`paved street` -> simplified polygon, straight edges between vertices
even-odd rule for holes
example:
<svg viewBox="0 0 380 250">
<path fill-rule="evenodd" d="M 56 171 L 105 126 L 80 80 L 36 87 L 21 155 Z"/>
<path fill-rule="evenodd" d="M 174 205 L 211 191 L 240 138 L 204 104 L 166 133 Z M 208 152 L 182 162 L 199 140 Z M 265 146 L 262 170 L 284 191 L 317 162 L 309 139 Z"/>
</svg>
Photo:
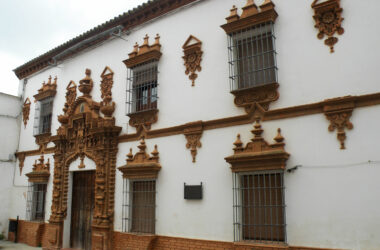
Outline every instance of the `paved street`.
<svg viewBox="0 0 380 250">
<path fill-rule="evenodd" d="M 0 240 L 0 250 L 39 250 L 43 248 L 35 247 L 31 247 L 24 244 L 19 243 L 15 243 L 7 241 Z"/>
</svg>

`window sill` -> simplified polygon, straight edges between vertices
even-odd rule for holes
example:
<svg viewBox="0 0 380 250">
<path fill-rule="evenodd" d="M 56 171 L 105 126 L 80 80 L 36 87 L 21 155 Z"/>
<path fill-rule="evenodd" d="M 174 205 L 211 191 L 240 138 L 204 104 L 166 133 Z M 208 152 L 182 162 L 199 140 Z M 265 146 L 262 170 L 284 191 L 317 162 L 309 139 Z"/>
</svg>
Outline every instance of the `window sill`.
<svg viewBox="0 0 380 250">
<path fill-rule="evenodd" d="M 151 109 L 149 110 L 140 111 L 128 114 L 129 118 L 129 125 L 136 128 L 138 131 L 142 129 L 149 130 L 150 130 L 152 124 L 158 121 L 158 109 Z"/>
<path fill-rule="evenodd" d="M 275 101 L 279 98 L 279 94 L 277 90 L 279 85 L 276 81 L 272 83 L 264 84 L 247 88 L 234 90 L 230 92 L 235 96 L 234 102 L 236 106 L 240 107 L 244 107 L 246 112 L 249 113 L 253 112 L 257 102 L 265 111 L 269 110 L 269 104 L 274 101 Z"/>
<path fill-rule="evenodd" d="M 270 250 L 277 249 L 289 249 L 289 247 L 286 243 L 282 242 L 276 243 L 271 242 L 267 242 L 259 241 L 261 242 L 253 241 L 241 241 L 239 242 L 234 242 L 234 245 L 237 247 L 253 247 L 265 250 L 266 249 Z"/>
</svg>

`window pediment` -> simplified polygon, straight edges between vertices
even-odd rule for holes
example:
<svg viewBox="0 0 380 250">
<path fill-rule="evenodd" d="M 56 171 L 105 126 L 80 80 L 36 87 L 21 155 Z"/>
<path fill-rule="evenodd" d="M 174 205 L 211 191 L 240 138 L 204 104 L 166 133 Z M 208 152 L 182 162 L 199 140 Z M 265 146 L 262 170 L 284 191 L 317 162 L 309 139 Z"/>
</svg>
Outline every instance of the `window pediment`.
<svg viewBox="0 0 380 250">
<path fill-rule="evenodd" d="M 40 183 L 47 183 L 49 179 L 50 175 L 50 158 L 45 164 L 44 160 L 44 156 L 42 154 L 37 164 L 37 159 L 33 165 L 33 169 L 32 172 L 27 173 L 26 176 L 28 177 L 29 181 L 29 182 Z"/>
<path fill-rule="evenodd" d="M 38 91 L 38 92 L 34 97 L 36 101 L 40 101 L 49 97 L 53 97 L 56 95 L 57 83 L 57 77 L 55 77 L 53 82 L 52 83 L 52 78 L 50 75 L 47 83 L 44 82 L 43 81 L 42 86 Z"/>
<path fill-rule="evenodd" d="M 156 179 L 159 171 L 160 171 L 161 167 L 159 163 L 159 158 L 156 144 L 151 156 L 146 152 L 146 146 L 145 141 L 146 140 L 142 139 L 138 148 L 141 150 L 134 155 L 133 155 L 131 147 L 129 154 L 127 154 L 127 164 L 118 168 L 123 174 L 123 178 L 134 179 Z"/>
<path fill-rule="evenodd" d="M 261 135 L 263 131 L 261 128 L 260 120 L 257 118 L 254 128 L 251 132 L 255 135 L 248 144 L 244 147 L 239 135 L 238 134 L 237 139 L 234 143 L 235 147 L 234 149 L 235 153 L 232 155 L 225 158 L 226 161 L 231 164 L 231 170 L 234 172 L 246 172 L 260 170 L 278 170 L 285 169 L 286 162 L 290 155 L 285 151 L 284 146 L 285 146 L 284 139 L 281 134 L 281 130 L 278 128 L 278 135 L 273 139 L 277 142 L 270 144 L 264 140 L 264 139 Z"/>
</svg>

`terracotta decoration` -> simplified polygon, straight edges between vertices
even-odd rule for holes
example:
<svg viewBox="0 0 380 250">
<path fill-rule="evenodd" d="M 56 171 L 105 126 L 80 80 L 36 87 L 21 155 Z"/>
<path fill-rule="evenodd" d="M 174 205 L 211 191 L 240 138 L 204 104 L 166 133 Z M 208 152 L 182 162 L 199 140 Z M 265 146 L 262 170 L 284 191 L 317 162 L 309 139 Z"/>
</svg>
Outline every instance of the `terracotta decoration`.
<svg viewBox="0 0 380 250">
<path fill-rule="evenodd" d="M 270 103 L 278 100 L 279 96 L 278 90 L 279 84 L 277 83 L 271 83 L 246 89 L 230 91 L 235 97 L 234 102 L 236 106 L 244 108 L 247 114 L 251 114 L 255 111 L 258 103 L 265 111 L 268 111 Z"/>
<path fill-rule="evenodd" d="M 370 94 L 355 96 L 348 96 L 325 100 L 319 102 L 282 108 L 265 111 L 257 102 L 256 105 L 256 112 L 242 115 L 221 118 L 213 120 L 201 121 L 203 130 L 210 130 L 240 125 L 249 124 L 254 121 L 256 116 L 261 117 L 262 121 L 271 121 L 317 114 L 324 114 L 324 106 L 346 102 L 353 102 L 356 108 L 372 106 L 380 104 L 380 93 L 374 93 Z M 147 139 L 176 135 L 185 134 L 184 130 L 192 123 L 188 123 L 154 130 L 144 131 L 144 133 L 136 132 L 138 133 L 125 134 L 118 136 L 118 143 L 140 140 L 143 136 Z M 20 158 L 22 154 L 27 157 L 41 154 L 40 150 L 30 150 L 26 151 L 22 151 L 15 153 L 16 157 Z M 45 148 L 45 154 L 54 153 L 55 147 Z"/>
<path fill-rule="evenodd" d="M 127 164 L 118 168 L 123 174 L 123 178 L 134 179 L 156 179 L 159 171 L 161 170 L 161 166 L 159 163 L 159 153 L 157 150 L 157 145 L 155 145 L 154 149 L 151 153 L 151 157 L 146 151 L 146 145 L 143 137 L 138 148 L 141 150 L 134 155 L 133 155 L 131 147 L 130 151 L 127 155 L 127 161 L 126 159 Z"/>
<path fill-rule="evenodd" d="M 34 95 L 35 101 L 39 101 L 49 97 L 53 97 L 56 95 L 57 83 L 57 77 L 55 77 L 53 82 L 52 83 L 52 78 L 50 75 L 47 83 L 44 82 L 42 83 L 42 87 L 38 90 L 38 94 Z"/>
<path fill-rule="evenodd" d="M 155 60 L 159 60 L 162 54 L 160 51 L 161 49 L 161 45 L 159 41 L 160 37 L 159 34 L 156 35 L 154 44 L 150 45 L 149 44 L 149 37 L 146 33 L 143 44 L 140 47 L 136 41 L 136 43 L 132 52 L 128 54 L 129 58 L 123 61 L 125 65 L 129 68 L 132 68 L 140 64 L 150 61 Z"/>
<path fill-rule="evenodd" d="M 228 35 L 232 35 L 236 32 L 239 32 L 245 29 L 253 27 L 261 24 L 270 22 L 274 23 L 277 19 L 278 15 L 274 8 L 275 6 L 271 0 L 265 0 L 259 9 L 253 0 L 247 0 L 246 4 L 242 9 L 242 13 L 239 17 L 237 6 L 233 6 L 230 12 L 230 16 L 226 17 L 227 23 L 221 26 Z M 243 107 L 247 113 L 253 115 L 258 103 L 265 110 L 267 111 L 271 102 L 278 100 L 279 96 L 278 90 L 279 84 L 275 82 L 272 83 L 249 88 L 231 91 L 231 93 L 235 96 L 234 103 L 239 107 Z"/>
<path fill-rule="evenodd" d="M 26 174 L 26 175 L 28 178 L 29 182 L 42 183 L 47 183 L 49 179 L 50 175 L 50 161 L 49 157 L 48 160 L 45 164 L 44 155 L 43 156 L 42 154 L 37 163 L 37 159 L 33 165 L 33 169 L 32 172 Z"/>
<path fill-rule="evenodd" d="M 93 100 L 90 95 L 93 84 L 91 77 L 91 71 L 87 69 L 85 78 L 80 81 L 79 90 L 84 94 L 71 102 L 75 87 L 73 83 L 66 88 L 68 92 L 64 111 L 67 116 L 67 120 L 60 119 L 61 126 L 57 130 L 57 135 L 51 137 L 51 141 L 55 144 L 54 151 L 54 177 L 53 184 L 51 214 L 49 221 L 45 229 L 52 233 L 49 237 L 47 249 L 58 249 L 62 247 L 63 226 L 63 222 L 67 215 L 68 181 L 70 164 L 77 159 L 87 157 L 94 161 L 96 165 L 95 184 L 95 204 L 92 223 L 93 249 L 111 250 L 111 231 L 113 227 L 115 181 L 116 159 L 118 148 L 118 136 L 122 128 L 115 125 L 115 119 L 107 119 L 100 116 L 100 103 Z M 102 237 L 102 244 L 95 240 L 97 236 Z"/>
<path fill-rule="evenodd" d="M 112 101 L 112 96 L 113 76 L 114 74 L 112 70 L 107 66 L 106 66 L 101 75 L 102 80 L 100 85 L 101 89 L 101 98 L 104 100 L 99 104 L 101 105 L 100 110 L 104 115 L 106 120 L 107 119 L 112 119 L 112 115 L 115 109 L 115 102 Z"/>
<path fill-rule="evenodd" d="M 246 29 L 256 25 L 268 22 L 273 22 L 277 19 L 278 15 L 274 8 L 275 6 L 271 0 L 266 0 L 260 7 L 260 12 L 253 0 L 247 0 L 246 5 L 242 8 L 243 10 L 241 16 L 239 16 L 236 6 L 233 6 L 230 12 L 230 16 L 226 17 L 227 23 L 221 26 L 227 34 L 232 34 L 232 33 Z"/>
<path fill-rule="evenodd" d="M 16 155 L 19 161 L 19 167 L 20 175 L 21 177 L 23 166 L 24 168 L 24 162 L 26 155 L 25 153 L 20 153 L 16 154 Z"/>
<path fill-rule="evenodd" d="M 158 61 L 163 53 L 160 52 L 161 46 L 159 41 L 160 37 L 158 33 L 155 38 L 155 43 L 149 46 L 149 37 L 147 34 L 144 38 L 144 43 L 140 46 L 136 43 L 133 50 L 129 55 L 129 58 L 123 61 L 126 66 L 131 69 L 144 63 L 151 61 Z M 128 114 L 129 118 L 129 125 L 136 128 L 137 133 L 145 133 L 150 130 L 153 123 L 157 122 L 158 118 L 158 109 L 151 110 L 145 110 L 145 111 Z"/>
<path fill-rule="evenodd" d="M 348 102 L 344 100 L 336 99 L 330 100 L 336 103 L 326 104 L 324 108 L 324 112 L 326 117 L 330 122 L 328 129 L 331 133 L 332 132 L 337 129 L 337 138 L 340 143 L 340 149 L 345 149 L 345 142 L 346 136 L 345 129 L 349 130 L 353 129 L 353 124 L 349 120 L 352 115 L 353 110 L 355 106 L 355 102 Z"/>
<path fill-rule="evenodd" d="M 69 119 L 68 115 L 67 115 L 70 110 L 70 108 L 74 102 L 77 96 L 77 86 L 74 81 L 70 81 L 67 87 L 66 88 L 66 102 L 65 102 L 63 110 L 64 114 L 58 116 L 58 121 L 62 124 L 67 124 Z"/>
<path fill-rule="evenodd" d="M 256 122 L 254 125 L 254 129 L 251 131 L 254 136 L 248 144 L 244 148 L 239 134 L 237 135 L 237 139 L 234 143 L 235 147 L 234 149 L 234 154 L 224 159 L 231 164 L 231 168 L 232 172 L 247 172 L 261 170 L 285 170 L 286 162 L 290 155 L 285 151 L 284 147 L 285 145 L 283 136 L 281 135 L 281 131 L 282 130 L 278 129 L 278 135 L 274 138 L 275 142 L 274 144 L 270 144 L 266 142 L 262 136 L 263 130 L 260 123 L 260 119 L 256 117 Z"/>
<path fill-rule="evenodd" d="M 186 144 L 186 148 L 191 150 L 190 151 L 192 156 L 192 162 L 194 163 L 196 162 L 197 148 L 200 148 L 202 145 L 200 141 L 203 131 L 203 126 L 202 121 L 198 121 L 196 122 L 188 123 L 186 124 L 186 128 L 184 130 L 184 134 L 186 138 L 187 142 Z"/>
<path fill-rule="evenodd" d="M 202 58 L 203 51 L 202 50 L 202 43 L 199 39 L 192 35 L 191 34 L 184 44 L 182 48 L 184 53 L 183 60 L 184 58 L 184 64 L 186 68 L 185 74 L 190 76 L 189 77 L 189 78 L 192 82 L 192 86 L 195 86 L 195 80 L 198 75 L 194 72 L 198 71 L 201 71 L 201 65 L 200 65 Z"/>
<path fill-rule="evenodd" d="M 330 0 L 323 2 L 317 4 L 318 0 L 314 0 L 311 6 L 315 12 L 313 17 L 316 23 L 315 26 L 319 31 L 317 37 L 322 40 L 326 34 L 327 38 L 324 42 L 326 45 L 330 47 L 330 52 L 333 53 L 334 51 L 334 45 L 338 42 L 338 38 L 334 37 L 334 34 L 342 35 L 344 33 L 344 29 L 341 27 L 341 23 L 345 19 L 341 17 L 343 9 L 340 6 L 340 0 Z"/>
<path fill-rule="evenodd" d="M 46 153 L 47 145 L 50 141 L 51 143 L 51 133 L 49 132 L 50 133 L 45 133 L 36 135 L 34 136 L 35 138 L 35 142 L 39 147 L 39 152 L 43 154 L 44 153 Z"/>
<path fill-rule="evenodd" d="M 29 99 L 30 98 L 27 98 L 24 103 L 23 106 L 22 110 L 23 118 L 24 128 L 26 128 L 27 123 L 29 119 L 29 116 L 31 103 Z"/>
</svg>

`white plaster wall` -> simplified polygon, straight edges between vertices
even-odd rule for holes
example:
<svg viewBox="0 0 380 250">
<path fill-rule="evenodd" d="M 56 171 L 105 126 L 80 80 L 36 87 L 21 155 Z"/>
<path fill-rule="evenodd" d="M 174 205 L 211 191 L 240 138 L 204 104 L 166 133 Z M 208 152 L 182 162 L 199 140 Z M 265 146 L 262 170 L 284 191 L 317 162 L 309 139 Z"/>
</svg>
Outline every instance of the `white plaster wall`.
<svg viewBox="0 0 380 250">
<path fill-rule="evenodd" d="M 0 199 L 1 203 L 0 210 L 0 233 L 7 237 L 8 227 L 8 222 L 12 195 L 13 179 L 15 168 L 15 158 L 14 154 L 18 146 L 21 117 L 20 115 L 21 109 L 21 101 L 19 97 L 14 96 L 2 93 L 0 93 L 0 126 L 1 130 L 0 135 L 0 140 L 1 144 L 0 151 Z"/>
<path fill-rule="evenodd" d="M 123 62 L 137 40 L 141 44 L 145 34 L 150 34 L 151 43 L 156 33 L 160 33 L 163 54 L 159 65 L 159 121 L 151 127 L 153 130 L 197 120 L 204 120 L 240 115 L 245 112 L 233 105 L 233 96 L 229 92 L 226 33 L 219 26 L 224 24 L 233 3 L 241 8 L 246 1 L 224 0 L 205 0 L 132 30 L 131 34 L 121 39 L 113 39 L 59 64 L 59 67 L 52 67 L 28 78 L 24 96 L 32 100 L 30 119 L 26 128 L 22 127 L 19 151 L 37 149 L 33 135 L 34 104 L 32 97 L 50 75 L 58 76 L 58 89 L 54 101 L 52 132 L 54 134 L 59 125 L 56 116 L 62 113 L 65 89 L 71 79 L 78 84 L 86 68 L 91 68 L 94 85 L 92 93 L 94 100 L 100 101 L 100 75 L 106 65 L 114 71 L 113 98 L 116 104 L 115 116 L 118 125 L 123 127 L 122 133 L 133 133 L 135 131 L 132 127 L 127 129 L 128 117 L 125 116 L 126 69 Z M 378 123 L 379 106 L 356 109 L 351 120 L 355 128 L 347 132 L 346 150 L 341 151 L 335 133 L 327 132 L 328 123 L 323 114 L 263 123 L 266 140 L 275 137 L 277 127 L 281 127 L 286 138 L 286 150 L 292 155 L 288 162 L 288 167 L 301 164 L 303 166 L 293 173 L 285 175 L 288 244 L 352 249 L 378 249 L 380 238 L 379 214 L 377 208 L 380 204 L 379 196 L 376 195 L 380 189 L 377 178 L 380 171 L 379 164 L 359 165 L 353 163 L 379 159 L 376 145 L 379 140 Z M 379 92 L 376 81 L 377 58 L 379 58 L 380 50 L 376 49 L 380 39 L 380 32 L 374 32 L 380 21 L 377 18 L 378 1 L 369 0 L 364 4 L 358 1 L 342 1 L 345 32 L 335 46 L 335 53 L 331 54 L 323 41 L 316 38 L 317 32 L 312 17 L 311 1 L 273 0 L 279 15 L 275 25 L 280 99 L 271 106 L 278 108 L 320 101 L 327 98 Z M 231 150 L 236 134 L 240 132 L 245 143 L 251 138 L 250 125 L 205 131 L 201 140 L 203 147 L 198 149 L 197 163 L 191 163 L 191 153 L 185 148 L 186 141 L 183 135 L 147 140 L 149 153 L 157 143 L 162 167 L 157 181 L 157 234 L 232 241 L 232 184 L 231 183 L 231 172 L 224 158 L 234 152 Z M 193 88 L 190 81 L 184 73 L 182 45 L 190 34 L 202 39 L 204 55 L 200 72 Z M 186 201 L 183 198 L 183 182 L 191 184 L 204 183 L 204 199 L 202 201 Z M 119 170 L 116 177 L 116 192 L 115 192 L 115 230 L 121 230 L 122 179 Z M 13 188 L 12 216 L 25 211 L 24 188 Z M 131 146 L 136 153 L 138 142 L 120 144 L 116 166 L 125 165 L 125 155 Z M 36 157 L 26 157 L 23 173 L 26 173 Z M 16 170 L 15 185 L 26 185 L 25 176 L 20 177 Z M 352 167 L 319 168 L 323 165 L 355 164 Z"/>
</svg>

